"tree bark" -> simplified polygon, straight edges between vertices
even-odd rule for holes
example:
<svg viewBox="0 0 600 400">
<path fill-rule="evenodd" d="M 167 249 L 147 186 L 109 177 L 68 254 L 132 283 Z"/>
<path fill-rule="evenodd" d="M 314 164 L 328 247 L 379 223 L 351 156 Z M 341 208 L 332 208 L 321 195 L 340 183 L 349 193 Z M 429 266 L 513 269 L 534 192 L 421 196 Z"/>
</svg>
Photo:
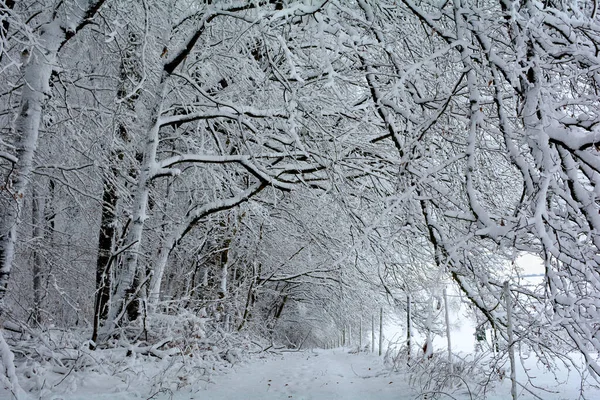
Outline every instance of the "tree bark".
<svg viewBox="0 0 600 400">
<path fill-rule="evenodd" d="M 103 197 L 101 221 L 98 243 L 98 253 L 96 267 L 96 287 L 92 341 L 96 342 L 100 325 L 107 317 L 110 298 L 111 272 L 111 267 L 113 260 L 113 252 L 116 224 L 116 210 L 118 198 L 115 182 L 117 175 L 117 169 L 114 167 L 110 169 L 111 175 L 104 178 L 103 187 Z"/>
<path fill-rule="evenodd" d="M 167 87 L 166 82 L 168 78 L 167 74 L 163 73 L 158 94 L 151 113 L 151 120 L 145 140 L 146 145 L 143 153 L 141 169 L 138 179 L 136 192 L 134 198 L 131 228 L 128 232 L 125 243 L 127 249 L 124 253 L 124 259 L 123 268 L 115 282 L 115 290 L 108 316 L 108 331 L 112 330 L 116 324 L 120 323 L 125 308 L 132 300 L 131 296 L 136 292 L 134 284 L 137 273 L 139 253 L 141 245 L 148 204 L 150 185 L 156 169 L 156 159 L 159 142 L 160 121 L 159 121 L 162 110 L 163 101 Z"/>
<path fill-rule="evenodd" d="M 374 353 L 375 349 L 375 330 L 374 315 L 372 315 L 372 321 L 371 338 L 371 353 Z"/>
<path fill-rule="evenodd" d="M 43 260 L 41 249 L 42 241 L 44 237 L 45 213 L 45 201 L 44 197 L 38 190 L 36 185 L 32 185 L 32 220 L 33 232 L 32 232 L 34 247 L 32 256 L 33 260 L 33 308 L 31 316 L 34 323 L 39 325 L 42 321 L 41 313 L 42 289 L 41 279 Z"/>
<path fill-rule="evenodd" d="M 33 168 L 33 160 L 37 146 L 43 106 L 47 94 L 50 90 L 48 86 L 59 48 L 63 39 L 63 33 L 58 23 L 54 21 L 41 28 L 42 33 L 39 40 L 43 48 L 35 47 L 25 68 L 23 89 L 19 111 L 14 125 L 16 134 L 19 139 L 16 152 L 16 161 L 5 180 L 6 184 L 0 188 L 1 202 L 4 206 L 0 208 L 0 317 L 5 311 L 4 300 L 7 289 L 12 267 L 17 239 L 17 229 L 20 223 L 25 194 L 28 188 Z"/>
</svg>

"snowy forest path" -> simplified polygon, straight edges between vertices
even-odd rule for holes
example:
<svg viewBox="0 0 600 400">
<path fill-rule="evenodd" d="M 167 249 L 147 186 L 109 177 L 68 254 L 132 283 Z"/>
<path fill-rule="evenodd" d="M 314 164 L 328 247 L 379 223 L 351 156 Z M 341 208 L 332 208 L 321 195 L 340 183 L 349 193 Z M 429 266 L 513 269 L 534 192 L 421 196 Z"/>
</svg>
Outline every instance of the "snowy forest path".
<svg viewBox="0 0 600 400">
<path fill-rule="evenodd" d="M 405 382 L 400 381 L 398 376 L 391 374 L 383 365 L 381 357 L 370 354 L 349 354 L 347 349 L 334 349 L 284 353 L 280 356 L 241 365 L 229 374 L 216 377 L 207 386 L 205 392 L 198 392 L 196 398 L 192 394 L 176 396 L 177 400 L 202 398 L 218 400 L 291 399 L 396 399 L 413 399 L 415 395 Z"/>
</svg>

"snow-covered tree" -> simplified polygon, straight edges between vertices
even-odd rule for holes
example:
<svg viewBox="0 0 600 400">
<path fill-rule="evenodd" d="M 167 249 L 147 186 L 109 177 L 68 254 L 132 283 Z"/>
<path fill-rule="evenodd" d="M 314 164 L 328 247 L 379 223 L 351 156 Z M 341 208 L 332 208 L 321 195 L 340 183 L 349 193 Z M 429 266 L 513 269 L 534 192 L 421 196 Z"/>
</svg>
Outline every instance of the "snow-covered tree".
<svg viewBox="0 0 600 400">
<path fill-rule="evenodd" d="M 345 29 L 349 32 L 360 29 L 361 47 L 357 48 L 374 107 L 373 117 L 379 117 L 383 132 L 375 141 L 388 141 L 398 150 L 403 210 L 412 209 L 404 218 L 417 218 L 415 226 L 432 244 L 435 264 L 451 276 L 473 303 L 502 333 L 507 322 L 502 297 L 503 280 L 512 279 L 511 291 L 516 307 L 516 339 L 542 349 L 546 333 L 570 337 L 570 347 L 580 350 L 596 373 L 600 372 L 591 351 L 596 348 L 593 299 L 596 295 L 598 201 L 596 197 L 597 153 L 595 136 L 597 97 L 596 49 L 599 41 L 594 5 L 574 2 L 556 4 L 531 1 L 516 3 L 500 1 L 475 4 L 465 1 L 415 3 L 407 0 L 400 2 L 358 2 L 362 15 Z M 536 253 L 545 260 L 546 272 L 543 290 L 535 292 L 519 283 L 514 262 L 522 252 Z M 537 330 L 528 329 L 531 320 L 544 321 Z M 347 14 L 357 16 L 356 10 L 348 8 Z"/>
</svg>

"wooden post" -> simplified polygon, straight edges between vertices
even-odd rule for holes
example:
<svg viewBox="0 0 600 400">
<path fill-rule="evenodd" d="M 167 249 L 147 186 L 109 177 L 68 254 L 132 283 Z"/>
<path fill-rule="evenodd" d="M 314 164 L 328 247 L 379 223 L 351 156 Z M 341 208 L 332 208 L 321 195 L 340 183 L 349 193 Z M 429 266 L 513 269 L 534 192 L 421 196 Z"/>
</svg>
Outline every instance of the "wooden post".
<svg viewBox="0 0 600 400">
<path fill-rule="evenodd" d="M 383 309 L 381 306 L 380 311 L 380 316 L 379 335 L 379 356 L 383 355 L 382 354 L 383 340 L 383 334 L 382 330 L 383 322 Z"/>
<path fill-rule="evenodd" d="M 443 294 L 445 313 L 446 330 L 447 338 L 448 355 L 449 369 L 449 373 L 453 375 L 453 363 L 452 356 L 451 335 L 450 322 L 447 295 L 447 291 L 445 287 L 443 290 Z"/>
<path fill-rule="evenodd" d="M 407 293 L 407 354 L 408 358 L 407 361 L 410 365 L 411 353 L 411 344 L 412 346 L 411 339 L 412 339 L 411 332 L 411 295 Z"/>
<path fill-rule="evenodd" d="M 510 291 L 509 282 L 505 280 L 504 285 L 504 292 L 506 304 L 507 320 L 508 342 L 508 348 L 509 358 L 511 366 L 511 370 L 510 377 L 512 385 L 511 390 L 512 399 L 515 400 L 517 399 L 517 387 L 515 365 L 514 344 L 513 335 L 512 312 L 511 292 Z"/>
<path fill-rule="evenodd" d="M 362 347 L 362 334 L 363 336 L 362 327 L 362 316 L 360 317 L 359 328 L 359 352 L 361 351 Z"/>
<path fill-rule="evenodd" d="M 374 315 L 372 315 L 372 331 L 371 340 L 372 338 L 371 345 L 371 351 L 373 354 L 375 347 L 375 330 L 374 319 Z"/>
</svg>

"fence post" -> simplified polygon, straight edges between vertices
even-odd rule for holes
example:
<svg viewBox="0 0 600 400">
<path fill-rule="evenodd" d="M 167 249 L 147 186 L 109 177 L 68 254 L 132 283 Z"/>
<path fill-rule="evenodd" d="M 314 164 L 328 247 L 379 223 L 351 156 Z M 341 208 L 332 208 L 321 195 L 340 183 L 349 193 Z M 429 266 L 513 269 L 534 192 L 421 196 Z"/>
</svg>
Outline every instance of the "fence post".
<svg viewBox="0 0 600 400">
<path fill-rule="evenodd" d="M 514 344 L 513 335 L 512 312 L 511 292 L 510 291 L 509 282 L 505 280 L 504 285 L 504 292 L 506 304 L 507 319 L 508 341 L 508 346 L 509 358 L 511 366 L 511 370 L 510 377 L 512 385 L 511 388 L 511 393 L 513 400 L 517 400 L 517 387 L 515 365 Z"/>
<path fill-rule="evenodd" d="M 381 306 L 380 311 L 380 316 L 379 335 L 380 333 L 379 340 L 379 356 L 383 355 L 382 354 L 383 338 L 382 325 L 383 327 L 383 309 Z"/>
<path fill-rule="evenodd" d="M 448 353 L 449 371 L 450 374 L 453 374 L 452 347 L 451 342 L 451 335 L 450 322 L 448 304 L 447 295 L 447 291 L 445 287 L 443 290 L 443 294 L 445 313 L 446 330 L 447 340 Z"/>
<path fill-rule="evenodd" d="M 411 295 L 407 293 L 407 354 L 408 358 L 407 359 L 407 363 L 410 364 L 411 356 L 411 338 L 412 340 L 411 331 Z"/>
<path fill-rule="evenodd" d="M 359 352 L 361 351 L 362 347 L 362 334 L 363 336 L 362 327 L 362 316 L 360 317 L 359 328 Z"/>
<path fill-rule="evenodd" d="M 374 319 L 374 315 L 372 315 L 372 331 L 371 340 L 372 338 L 371 345 L 371 351 L 373 354 L 375 347 L 375 330 Z"/>
</svg>

